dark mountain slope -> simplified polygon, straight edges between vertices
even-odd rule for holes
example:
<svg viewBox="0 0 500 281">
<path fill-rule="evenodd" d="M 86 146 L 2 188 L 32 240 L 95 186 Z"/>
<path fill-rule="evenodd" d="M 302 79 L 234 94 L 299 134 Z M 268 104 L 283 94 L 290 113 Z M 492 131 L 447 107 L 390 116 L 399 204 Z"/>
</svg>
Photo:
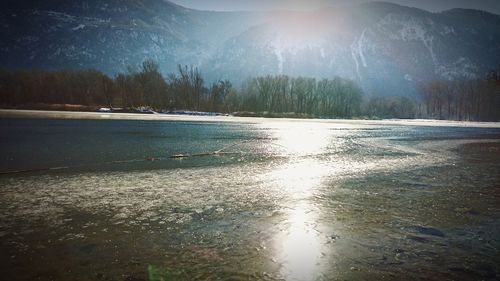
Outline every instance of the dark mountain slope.
<svg viewBox="0 0 500 281">
<path fill-rule="evenodd" d="M 295 76 L 332 77 L 336 75 L 358 80 L 367 93 L 380 95 L 411 94 L 418 82 L 433 79 L 483 78 L 487 71 L 500 63 L 500 16 L 473 10 L 456 9 L 440 13 L 432 13 L 417 9 L 380 2 L 309 12 L 280 11 L 264 13 L 240 12 L 206 12 L 187 9 L 167 1 L 158 0 L 104 1 L 97 0 L 89 1 L 50 0 L 46 1 L 13 1 L 3 2 L 0 14 L 0 63 L 3 68 L 18 69 L 96 68 L 111 74 L 126 70 L 127 66 L 136 65 L 146 59 L 156 59 L 165 73 L 175 71 L 176 64 L 198 65 L 208 80 L 226 78 L 238 84 L 250 76 L 282 73 Z"/>
</svg>

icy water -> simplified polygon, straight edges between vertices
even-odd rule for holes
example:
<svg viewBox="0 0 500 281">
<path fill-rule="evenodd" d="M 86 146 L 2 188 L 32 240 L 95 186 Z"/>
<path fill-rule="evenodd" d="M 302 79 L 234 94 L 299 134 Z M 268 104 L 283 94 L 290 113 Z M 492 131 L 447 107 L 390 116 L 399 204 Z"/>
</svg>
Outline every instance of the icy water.
<svg viewBox="0 0 500 281">
<path fill-rule="evenodd" d="M 272 120 L 253 123 L 172 122 L 166 121 L 101 121 L 0 119 L 0 275 L 2 280 L 115 280 L 124 281 L 159 280 L 500 280 L 500 129 L 382 125 L 357 123 L 351 124 Z"/>
</svg>

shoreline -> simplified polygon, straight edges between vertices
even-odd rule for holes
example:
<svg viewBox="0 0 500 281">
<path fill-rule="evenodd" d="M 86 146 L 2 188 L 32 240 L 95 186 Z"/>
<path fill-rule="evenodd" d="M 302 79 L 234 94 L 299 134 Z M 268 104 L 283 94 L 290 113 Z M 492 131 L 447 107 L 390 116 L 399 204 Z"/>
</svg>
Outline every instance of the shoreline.
<svg viewBox="0 0 500 281">
<path fill-rule="evenodd" d="M 221 116 L 200 116 L 180 115 L 158 114 L 122 113 L 81 112 L 73 111 L 53 111 L 31 110 L 5 109 L 0 109 L 0 119 L 56 119 L 79 120 L 121 120 L 154 121 L 181 121 L 204 122 L 225 122 L 248 123 L 281 122 L 302 122 L 340 124 L 369 125 L 391 125 L 414 126 L 456 127 L 485 128 L 500 128 L 500 122 L 483 122 L 461 121 L 423 119 L 394 119 L 372 120 L 350 119 L 314 119 L 280 118 L 248 117 Z"/>
</svg>

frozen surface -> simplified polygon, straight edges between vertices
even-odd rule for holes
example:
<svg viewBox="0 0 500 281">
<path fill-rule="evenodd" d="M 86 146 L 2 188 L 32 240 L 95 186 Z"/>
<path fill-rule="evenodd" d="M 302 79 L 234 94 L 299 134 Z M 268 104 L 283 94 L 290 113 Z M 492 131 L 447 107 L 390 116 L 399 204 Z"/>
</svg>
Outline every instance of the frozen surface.
<svg viewBox="0 0 500 281">
<path fill-rule="evenodd" d="M 444 280 L 477 279 L 494 280 L 499 278 L 500 188 L 500 131 L 494 128 L 422 127 L 368 123 L 298 122 L 270 121 L 254 123 L 226 123 L 131 121 L 1 120 L 0 125 L 5 133 L 1 138 L 2 172 L 8 172 L 0 177 L 0 256 L 2 263 L 0 275 L 12 280 L 147 280 L 147 271 L 180 280 L 209 279 L 307 280 L 426 279 Z M 179 159 L 168 158 L 179 153 L 191 156 Z"/>
</svg>

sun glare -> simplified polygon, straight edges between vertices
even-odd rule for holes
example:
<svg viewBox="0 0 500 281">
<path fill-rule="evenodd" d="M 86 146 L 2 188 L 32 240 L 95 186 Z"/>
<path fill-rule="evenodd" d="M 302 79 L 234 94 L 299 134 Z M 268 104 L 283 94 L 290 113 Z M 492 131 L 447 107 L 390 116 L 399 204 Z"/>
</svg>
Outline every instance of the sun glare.
<svg viewBox="0 0 500 281">
<path fill-rule="evenodd" d="M 313 207 L 304 202 L 302 202 L 290 211 L 288 219 L 289 223 L 286 235 L 279 240 L 281 243 L 281 249 L 279 257 L 283 266 L 281 272 L 286 278 L 290 278 L 294 280 L 312 280 L 317 269 L 317 265 L 321 256 L 321 246 L 319 234 L 314 228 L 315 220 L 315 211 L 311 209 Z"/>
<path fill-rule="evenodd" d="M 328 125 L 321 123 L 297 122 L 279 122 L 266 125 L 270 129 L 273 142 L 278 152 L 287 156 L 290 160 L 282 165 L 276 167 L 265 177 L 275 183 L 279 191 L 288 203 L 288 207 L 284 219 L 284 227 L 275 239 L 276 256 L 281 266 L 281 273 L 286 279 L 297 280 L 310 280 L 314 279 L 315 272 L 319 272 L 318 268 L 322 254 L 322 247 L 321 238 L 316 228 L 319 210 L 312 199 L 327 175 L 332 172 L 332 168 L 322 161 L 318 157 L 327 151 L 331 143 L 335 142 L 334 133 Z"/>
<path fill-rule="evenodd" d="M 275 140 L 273 143 L 277 146 L 279 151 L 292 157 L 297 156 L 297 157 L 304 156 L 311 156 L 319 154 L 326 149 L 330 141 L 331 133 L 324 124 L 309 123 L 293 122 L 288 123 L 281 123 L 271 124 L 270 128 L 274 131 L 272 136 Z"/>
</svg>

